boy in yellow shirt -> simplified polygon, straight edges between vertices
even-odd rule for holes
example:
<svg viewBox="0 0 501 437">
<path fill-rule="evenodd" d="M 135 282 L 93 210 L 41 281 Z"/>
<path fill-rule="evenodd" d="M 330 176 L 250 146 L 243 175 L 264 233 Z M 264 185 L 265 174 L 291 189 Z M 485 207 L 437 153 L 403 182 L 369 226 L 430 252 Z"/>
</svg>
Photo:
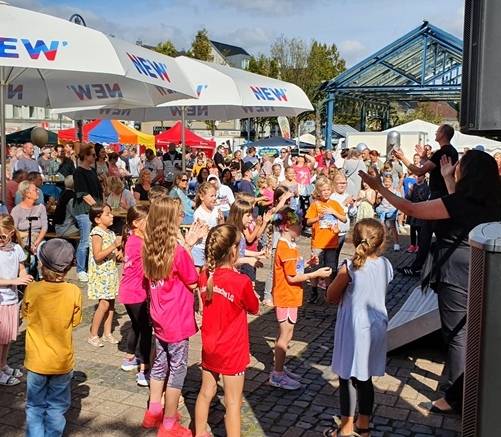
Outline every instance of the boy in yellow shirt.
<svg viewBox="0 0 501 437">
<path fill-rule="evenodd" d="M 74 250 L 70 243 L 61 239 L 53 239 L 42 245 L 39 251 L 39 256 L 42 266 L 43 281 L 31 283 L 26 289 L 21 313 L 27 324 L 25 354 L 25 367 L 28 371 L 27 379 L 26 422 L 28 436 L 50 435 L 55 437 L 63 434 L 66 422 L 64 415 L 71 405 L 71 381 L 75 364 L 72 335 L 73 328 L 81 323 L 81 293 L 78 287 L 63 281 L 73 262 Z"/>
</svg>

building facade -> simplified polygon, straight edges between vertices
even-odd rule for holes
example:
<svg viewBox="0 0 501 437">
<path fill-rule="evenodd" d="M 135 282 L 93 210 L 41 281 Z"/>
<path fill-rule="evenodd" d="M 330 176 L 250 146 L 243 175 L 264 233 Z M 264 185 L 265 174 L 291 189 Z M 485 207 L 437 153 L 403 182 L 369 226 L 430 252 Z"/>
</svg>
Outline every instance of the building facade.
<svg viewBox="0 0 501 437">
<path fill-rule="evenodd" d="M 32 127 L 37 126 L 50 130 L 57 131 L 55 130 L 70 128 L 74 126 L 74 122 L 68 118 L 54 113 L 50 110 L 51 109 L 31 106 L 21 106 L 8 104 L 5 109 L 6 113 L 6 132 L 7 134 Z"/>
</svg>

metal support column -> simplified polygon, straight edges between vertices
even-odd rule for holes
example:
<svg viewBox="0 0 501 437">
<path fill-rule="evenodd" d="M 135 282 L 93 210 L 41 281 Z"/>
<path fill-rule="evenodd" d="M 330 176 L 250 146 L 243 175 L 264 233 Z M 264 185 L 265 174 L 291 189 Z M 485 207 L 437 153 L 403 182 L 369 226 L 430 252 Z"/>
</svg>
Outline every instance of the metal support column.
<svg viewBox="0 0 501 437">
<path fill-rule="evenodd" d="M 186 155 L 185 132 L 186 126 L 185 128 L 186 122 L 186 107 L 182 105 L 181 110 L 181 132 L 182 154 L 182 171 L 185 172 L 186 170 Z"/>
<path fill-rule="evenodd" d="M 361 106 L 360 115 L 360 130 L 361 132 L 365 132 L 366 128 L 366 105 L 364 101 Z"/>
<path fill-rule="evenodd" d="M 325 147 L 330 150 L 332 147 L 332 127 L 334 119 L 335 103 L 335 97 L 333 93 L 329 93 L 328 95 L 326 111 L 325 137 Z"/>
<path fill-rule="evenodd" d="M 6 125 L 5 97 L 7 86 L 5 76 L 4 67 L 0 67 L 0 139 L 1 147 L 0 151 L 1 155 L 1 199 L 4 204 L 6 203 L 7 199 L 6 193 L 7 191 L 6 187 L 7 183 L 6 172 L 6 157 L 7 153 L 6 136 L 6 131 L 5 133 Z"/>
</svg>

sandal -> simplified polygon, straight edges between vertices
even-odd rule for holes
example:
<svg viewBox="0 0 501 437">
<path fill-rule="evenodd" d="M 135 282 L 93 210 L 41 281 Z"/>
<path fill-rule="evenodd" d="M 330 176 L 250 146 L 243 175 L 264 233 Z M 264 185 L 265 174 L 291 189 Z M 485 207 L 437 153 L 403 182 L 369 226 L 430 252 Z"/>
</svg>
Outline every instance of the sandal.
<svg viewBox="0 0 501 437">
<path fill-rule="evenodd" d="M 354 432 L 350 434 L 338 434 L 338 429 L 333 427 L 327 428 L 329 429 L 324 430 L 323 435 L 325 437 L 361 437 L 358 433 Z"/>
<path fill-rule="evenodd" d="M 353 433 L 348 435 L 338 434 L 340 425 L 341 425 L 341 417 L 339 416 L 333 416 L 333 425 L 327 429 L 323 431 L 323 436 L 326 437 L 361 437 L 357 432 L 353 432 Z"/>
<path fill-rule="evenodd" d="M 3 372 L 0 375 L 0 385 L 7 386 L 12 386 L 20 384 L 21 381 L 15 377 L 7 374 Z"/>
<path fill-rule="evenodd" d="M 430 412 L 438 414 L 448 415 L 453 414 L 451 415 L 457 414 L 456 410 L 452 407 L 447 409 L 443 409 L 436 406 L 434 402 L 433 403 L 432 401 L 431 406 L 429 409 Z"/>
<path fill-rule="evenodd" d="M 16 378 L 20 378 L 23 377 L 23 373 L 19 369 L 15 368 L 11 368 L 10 366 L 6 365 L 1 371 L 5 374 Z"/>
<path fill-rule="evenodd" d="M 360 435 L 360 437 L 370 437 L 370 432 L 371 434 L 372 428 L 371 427 L 365 428 L 359 428 L 355 426 L 355 428 L 357 435 Z M 367 436 L 363 435 L 366 434 L 367 434 Z"/>
</svg>

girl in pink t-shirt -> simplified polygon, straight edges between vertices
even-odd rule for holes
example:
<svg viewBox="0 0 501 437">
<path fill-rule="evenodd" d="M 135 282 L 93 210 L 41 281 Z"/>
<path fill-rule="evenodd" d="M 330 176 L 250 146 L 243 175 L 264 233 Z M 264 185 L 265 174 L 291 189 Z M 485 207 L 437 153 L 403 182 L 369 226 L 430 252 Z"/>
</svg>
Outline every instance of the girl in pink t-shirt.
<svg viewBox="0 0 501 437">
<path fill-rule="evenodd" d="M 312 156 L 305 154 L 297 157 L 296 163 L 293 167 L 295 172 L 296 181 L 298 185 L 298 189 L 300 208 L 303 218 L 310 205 L 310 197 L 313 191 L 313 187 L 311 182 L 312 178 L 312 171 L 315 164 L 315 160 Z"/>
<path fill-rule="evenodd" d="M 123 360 L 121 367 L 123 371 L 128 371 L 140 369 L 136 376 L 136 383 L 141 386 L 148 386 L 148 382 L 145 376 L 145 371 L 149 371 L 152 333 L 148 312 L 147 293 L 144 282 L 144 276 L 142 258 L 142 253 L 144 233 L 148 211 L 148 207 L 141 205 L 129 208 L 122 238 L 122 246 L 124 253 L 123 271 L 119 287 L 119 301 L 124 304 L 131 321 L 132 329 L 128 332 L 127 349 L 127 356 Z"/>
<path fill-rule="evenodd" d="M 149 406 L 143 420 L 143 428 L 160 428 L 157 435 L 191 436 L 191 432 L 180 424 L 177 410 L 182 387 L 187 373 L 189 338 L 197 332 L 195 320 L 193 290 L 197 287 L 198 275 L 190 255 L 178 242 L 178 233 L 183 217 L 181 205 L 177 199 L 161 198 L 152 202 L 146 222 L 143 251 L 142 250 L 144 275 L 147 280 L 150 302 L 150 314 L 154 329 L 156 354 L 150 374 L 150 393 Z M 165 409 L 163 413 L 161 401 L 165 385 Z"/>
</svg>

